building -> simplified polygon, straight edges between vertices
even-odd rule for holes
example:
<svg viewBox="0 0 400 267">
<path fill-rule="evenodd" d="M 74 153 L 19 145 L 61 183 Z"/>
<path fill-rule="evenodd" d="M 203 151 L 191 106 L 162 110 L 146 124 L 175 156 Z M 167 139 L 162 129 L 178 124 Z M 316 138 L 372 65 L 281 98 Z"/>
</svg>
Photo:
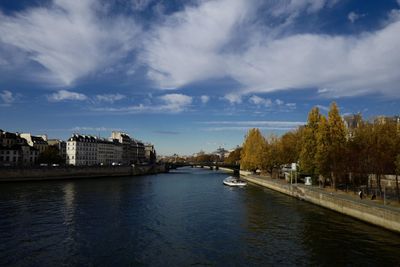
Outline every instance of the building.
<svg viewBox="0 0 400 267">
<path fill-rule="evenodd" d="M 220 147 L 214 152 L 213 153 L 213 154 L 218 156 L 221 161 L 224 161 L 225 157 L 229 156 L 229 153 L 231 153 L 227 150 L 221 147 Z"/>
<path fill-rule="evenodd" d="M 156 151 L 154 147 L 154 145 L 147 143 L 149 144 L 145 144 L 145 156 L 146 162 L 153 163 L 157 162 L 156 161 L 157 156 Z"/>
<path fill-rule="evenodd" d="M 97 164 L 104 165 L 109 165 L 118 164 L 122 163 L 122 158 L 123 148 L 121 144 L 115 140 L 116 141 L 112 141 L 105 139 L 100 139 L 100 137 L 97 141 Z"/>
<path fill-rule="evenodd" d="M 362 122 L 362 118 L 361 114 L 357 113 L 359 114 L 355 114 L 343 116 L 343 121 L 347 129 L 348 129 L 347 134 L 348 134 L 347 138 L 352 138 L 354 135 L 354 131 L 360 126 Z"/>
<path fill-rule="evenodd" d="M 63 162 L 66 162 L 67 151 L 66 150 L 66 142 L 62 140 L 54 139 L 50 139 L 47 141 L 49 146 L 53 146 L 57 147 L 59 152 L 59 156 L 63 159 Z"/>
<path fill-rule="evenodd" d="M 110 140 L 93 136 L 85 135 L 73 134 L 73 136 L 67 140 L 67 164 L 72 165 L 78 166 L 99 165 L 113 165 L 122 163 L 123 147 L 117 140 Z"/>
<path fill-rule="evenodd" d="M 18 133 L 14 133 L 6 132 L 0 129 L 0 166 L 27 166 L 32 165 L 36 163 L 38 158 L 39 152 L 38 150 L 28 145 L 27 141 L 19 136 Z"/>
<path fill-rule="evenodd" d="M 23 133 L 19 134 L 19 136 L 27 141 L 28 145 L 29 145 L 39 151 L 39 154 L 43 152 L 48 147 L 47 136 L 47 135 L 34 136 L 29 133 Z"/>
<path fill-rule="evenodd" d="M 67 140 L 67 154 L 66 163 L 70 165 L 80 166 L 97 165 L 97 139 L 92 136 L 73 134 L 73 136 Z"/>
<path fill-rule="evenodd" d="M 122 145 L 122 163 L 126 165 L 131 164 L 144 162 L 145 160 L 145 147 L 143 143 L 130 137 L 128 134 L 122 132 L 114 131 L 113 130 L 111 137 L 112 140 L 115 140 Z"/>
</svg>

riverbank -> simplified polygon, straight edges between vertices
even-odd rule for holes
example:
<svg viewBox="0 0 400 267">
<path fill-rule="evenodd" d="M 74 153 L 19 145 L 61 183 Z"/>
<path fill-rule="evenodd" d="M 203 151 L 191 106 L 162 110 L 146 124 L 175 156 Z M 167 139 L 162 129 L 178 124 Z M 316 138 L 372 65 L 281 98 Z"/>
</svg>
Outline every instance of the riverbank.
<svg viewBox="0 0 400 267">
<path fill-rule="evenodd" d="M 0 170 L 0 182 L 32 181 L 43 180 L 77 179 L 84 178 L 116 177 L 127 176 L 134 176 L 154 174 L 168 172 L 167 167 L 163 164 L 159 165 L 134 166 L 136 167 L 128 166 L 95 166 L 73 167 L 49 167 L 27 168 L 16 169 L 14 168 L 4 168 Z"/>
<path fill-rule="evenodd" d="M 400 233 L 400 209 L 398 208 L 380 205 L 367 200 L 357 200 L 345 195 L 343 195 L 333 192 L 328 192 L 322 189 L 303 185 L 304 184 L 290 185 L 283 181 L 277 180 L 262 176 L 248 175 L 241 175 L 242 179 L 247 180 L 248 182 L 256 184 L 273 190 L 321 206 L 358 219 L 390 230 Z"/>
</svg>

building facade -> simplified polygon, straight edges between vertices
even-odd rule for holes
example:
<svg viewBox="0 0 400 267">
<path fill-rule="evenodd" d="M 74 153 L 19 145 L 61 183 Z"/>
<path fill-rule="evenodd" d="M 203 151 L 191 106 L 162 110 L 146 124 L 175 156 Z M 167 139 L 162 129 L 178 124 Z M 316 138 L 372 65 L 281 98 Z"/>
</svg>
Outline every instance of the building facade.
<svg viewBox="0 0 400 267">
<path fill-rule="evenodd" d="M 28 166 L 33 165 L 37 163 L 39 152 L 38 150 L 28 145 L 27 141 L 20 137 L 18 133 L 14 133 L 6 132 L 0 129 L 0 166 Z"/>
<path fill-rule="evenodd" d="M 38 150 L 39 152 L 39 154 L 45 151 L 48 146 L 47 137 L 47 135 L 34 136 L 29 133 L 23 133 L 19 134 L 19 136 L 27 141 L 28 145 Z"/>
<path fill-rule="evenodd" d="M 92 136 L 73 134 L 73 136 L 67 140 L 67 165 L 84 166 L 97 165 L 97 139 Z"/>
<path fill-rule="evenodd" d="M 116 140 L 118 142 L 122 145 L 122 163 L 126 165 L 130 164 L 141 163 L 145 161 L 145 147 L 143 143 L 130 137 L 128 134 L 121 132 L 113 131 L 111 137 L 112 140 Z"/>
<path fill-rule="evenodd" d="M 67 164 L 70 165 L 80 166 L 101 165 L 114 165 L 122 163 L 123 147 L 118 141 L 110 140 L 93 136 L 85 135 L 74 134 L 67 142 Z"/>
</svg>

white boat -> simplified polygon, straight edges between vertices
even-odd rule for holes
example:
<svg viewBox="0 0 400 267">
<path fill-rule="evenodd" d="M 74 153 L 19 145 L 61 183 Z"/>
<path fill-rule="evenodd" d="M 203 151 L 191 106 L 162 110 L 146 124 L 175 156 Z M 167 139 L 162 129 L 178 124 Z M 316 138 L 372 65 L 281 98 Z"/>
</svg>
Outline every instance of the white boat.
<svg viewBox="0 0 400 267">
<path fill-rule="evenodd" d="M 248 184 L 244 181 L 242 181 L 234 177 L 230 176 L 228 177 L 223 180 L 223 184 L 225 185 L 232 186 L 244 186 Z"/>
</svg>

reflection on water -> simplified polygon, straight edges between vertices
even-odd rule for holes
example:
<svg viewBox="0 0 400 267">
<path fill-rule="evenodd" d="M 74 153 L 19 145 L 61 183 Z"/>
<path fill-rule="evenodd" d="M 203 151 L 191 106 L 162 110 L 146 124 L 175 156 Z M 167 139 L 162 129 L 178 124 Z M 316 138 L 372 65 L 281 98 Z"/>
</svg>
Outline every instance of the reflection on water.
<svg viewBox="0 0 400 267">
<path fill-rule="evenodd" d="M 226 175 L 215 171 L 186 168 L 173 173 L 131 178 L 116 178 L 0 184 L 0 266 L 87 265 L 104 266 L 119 265 L 185 266 L 189 265 L 246 266 L 290 265 L 309 266 L 348 265 L 378 265 L 397 266 L 400 259 L 398 251 L 400 236 L 393 233 L 257 186 L 248 186 L 244 188 L 232 188 L 221 185 Z"/>
</svg>

